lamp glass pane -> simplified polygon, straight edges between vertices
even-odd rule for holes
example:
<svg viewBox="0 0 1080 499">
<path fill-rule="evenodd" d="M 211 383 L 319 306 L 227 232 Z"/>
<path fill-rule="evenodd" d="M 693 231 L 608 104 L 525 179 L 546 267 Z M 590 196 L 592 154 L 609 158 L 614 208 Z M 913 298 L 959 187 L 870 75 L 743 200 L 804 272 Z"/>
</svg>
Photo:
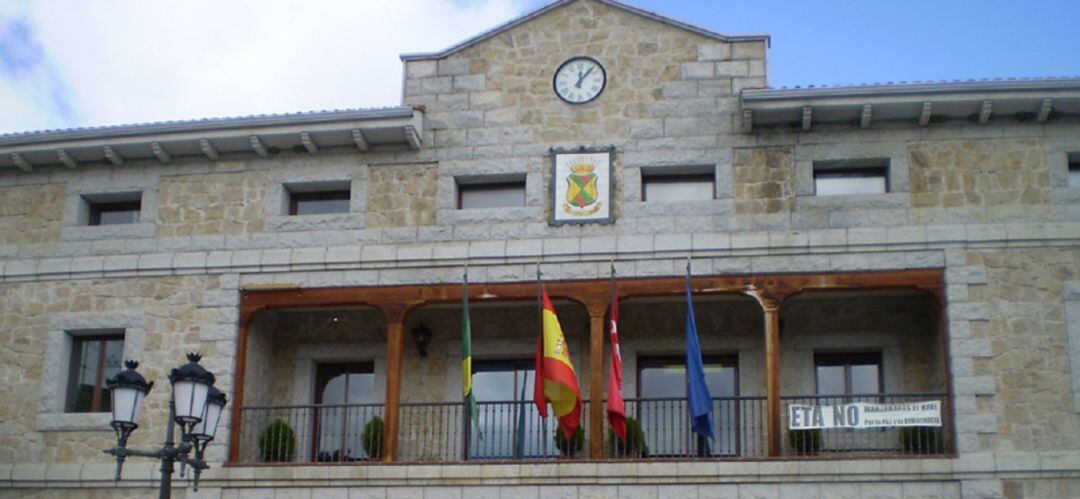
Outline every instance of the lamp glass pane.
<svg viewBox="0 0 1080 499">
<path fill-rule="evenodd" d="M 117 421 L 127 423 L 134 423 L 139 411 L 139 404 L 141 401 L 141 392 L 135 388 L 129 387 L 115 387 L 111 392 L 113 421 Z"/>
<path fill-rule="evenodd" d="M 217 404 L 209 403 L 207 406 L 207 410 L 203 421 L 199 423 L 200 429 L 200 433 L 212 440 L 215 436 L 220 417 L 223 407 Z"/>
<path fill-rule="evenodd" d="M 208 385 L 191 381 L 185 380 L 176 382 L 173 387 L 175 401 L 176 417 L 178 421 L 190 422 L 200 420 L 202 415 L 208 390 Z"/>
</svg>

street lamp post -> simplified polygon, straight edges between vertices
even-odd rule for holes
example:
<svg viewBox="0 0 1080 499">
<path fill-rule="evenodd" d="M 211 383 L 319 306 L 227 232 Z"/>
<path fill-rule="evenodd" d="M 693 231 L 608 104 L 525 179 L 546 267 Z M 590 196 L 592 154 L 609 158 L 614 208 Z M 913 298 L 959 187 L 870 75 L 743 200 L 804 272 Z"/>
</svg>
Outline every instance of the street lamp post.
<svg viewBox="0 0 1080 499">
<path fill-rule="evenodd" d="M 187 356 L 188 363 L 171 371 L 168 378 L 173 388 L 169 404 L 169 418 L 164 446 L 156 450 L 148 451 L 126 448 L 129 435 L 138 427 L 137 421 L 143 400 L 153 386 L 153 382 L 147 382 L 136 370 L 138 363 L 131 360 L 125 362 L 126 368 L 105 382 L 111 393 L 113 417 L 111 424 L 117 434 L 117 447 L 103 451 L 116 457 L 116 480 L 120 479 L 124 461 L 130 456 L 147 457 L 161 460 L 161 472 L 159 497 L 165 499 L 171 497 L 171 482 L 175 463 L 180 462 L 182 466 L 191 466 L 194 473 L 194 486 L 197 491 L 200 473 L 209 467 L 203 458 L 207 444 L 214 439 L 221 414 L 227 402 L 225 395 L 213 387 L 215 376 L 198 364 L 202 356 L 190 352 Z M 179 445 L 175 443 L 174 424 L 181 428 L 181 441 Z"/>
</svg>

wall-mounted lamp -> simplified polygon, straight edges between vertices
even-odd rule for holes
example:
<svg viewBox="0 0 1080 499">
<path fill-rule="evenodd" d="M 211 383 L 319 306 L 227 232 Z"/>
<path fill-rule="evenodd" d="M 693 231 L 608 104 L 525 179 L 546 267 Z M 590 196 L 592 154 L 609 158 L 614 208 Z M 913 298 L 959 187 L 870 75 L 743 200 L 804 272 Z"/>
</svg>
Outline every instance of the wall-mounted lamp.
<svg viewBox="0 0 1080 499">
<path fill-rule="evenodd" d="M 427 357 L 427 349 L 434 334 L 423 325 L 421 324 L 411 330 L 411 334 L 421 357 Z"/>
</svg>

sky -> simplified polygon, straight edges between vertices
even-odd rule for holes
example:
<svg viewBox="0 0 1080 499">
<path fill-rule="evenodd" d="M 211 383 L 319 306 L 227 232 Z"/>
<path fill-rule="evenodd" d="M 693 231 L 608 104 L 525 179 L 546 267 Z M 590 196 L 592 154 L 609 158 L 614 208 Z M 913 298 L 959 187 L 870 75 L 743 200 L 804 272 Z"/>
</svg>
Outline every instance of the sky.
<svg viewBox="0 0 1080 499">
<path fill-rule="evenodd" d="M 438 51 L 548 3 L 539 0 L 0 0 L 0 133 L 184 119 L 399 105 L 401 98 L 401 53 Z M 768 57 L 769 84 L 773 87 L 1016 77 L 1080 77 L 1080 34 L 1074 26 L 1080 15 L 1080 0 L 630 0 L 629 4 L 724 34 L 771 34 L 772 42 Z"/>
</svg>

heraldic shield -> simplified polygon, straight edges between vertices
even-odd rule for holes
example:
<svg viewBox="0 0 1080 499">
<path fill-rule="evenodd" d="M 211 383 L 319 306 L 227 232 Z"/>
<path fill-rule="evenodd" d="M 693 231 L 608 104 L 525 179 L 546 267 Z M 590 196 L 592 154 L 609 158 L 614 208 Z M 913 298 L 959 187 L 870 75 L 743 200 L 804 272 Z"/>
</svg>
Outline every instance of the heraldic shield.
<svg viewBox="0 0 1080 499">
<path fill-rule="evenodd" d="M 567 183 L 566 202 L 572 206 L 581 209 L 585 209 L 597 202 L 599 197 L 597 182 L 598 176 L 594 173 L 595 165 L 584 163 L 575 164 L 570 167 L 571 172 L 566 178 Z"/>
</svg>

